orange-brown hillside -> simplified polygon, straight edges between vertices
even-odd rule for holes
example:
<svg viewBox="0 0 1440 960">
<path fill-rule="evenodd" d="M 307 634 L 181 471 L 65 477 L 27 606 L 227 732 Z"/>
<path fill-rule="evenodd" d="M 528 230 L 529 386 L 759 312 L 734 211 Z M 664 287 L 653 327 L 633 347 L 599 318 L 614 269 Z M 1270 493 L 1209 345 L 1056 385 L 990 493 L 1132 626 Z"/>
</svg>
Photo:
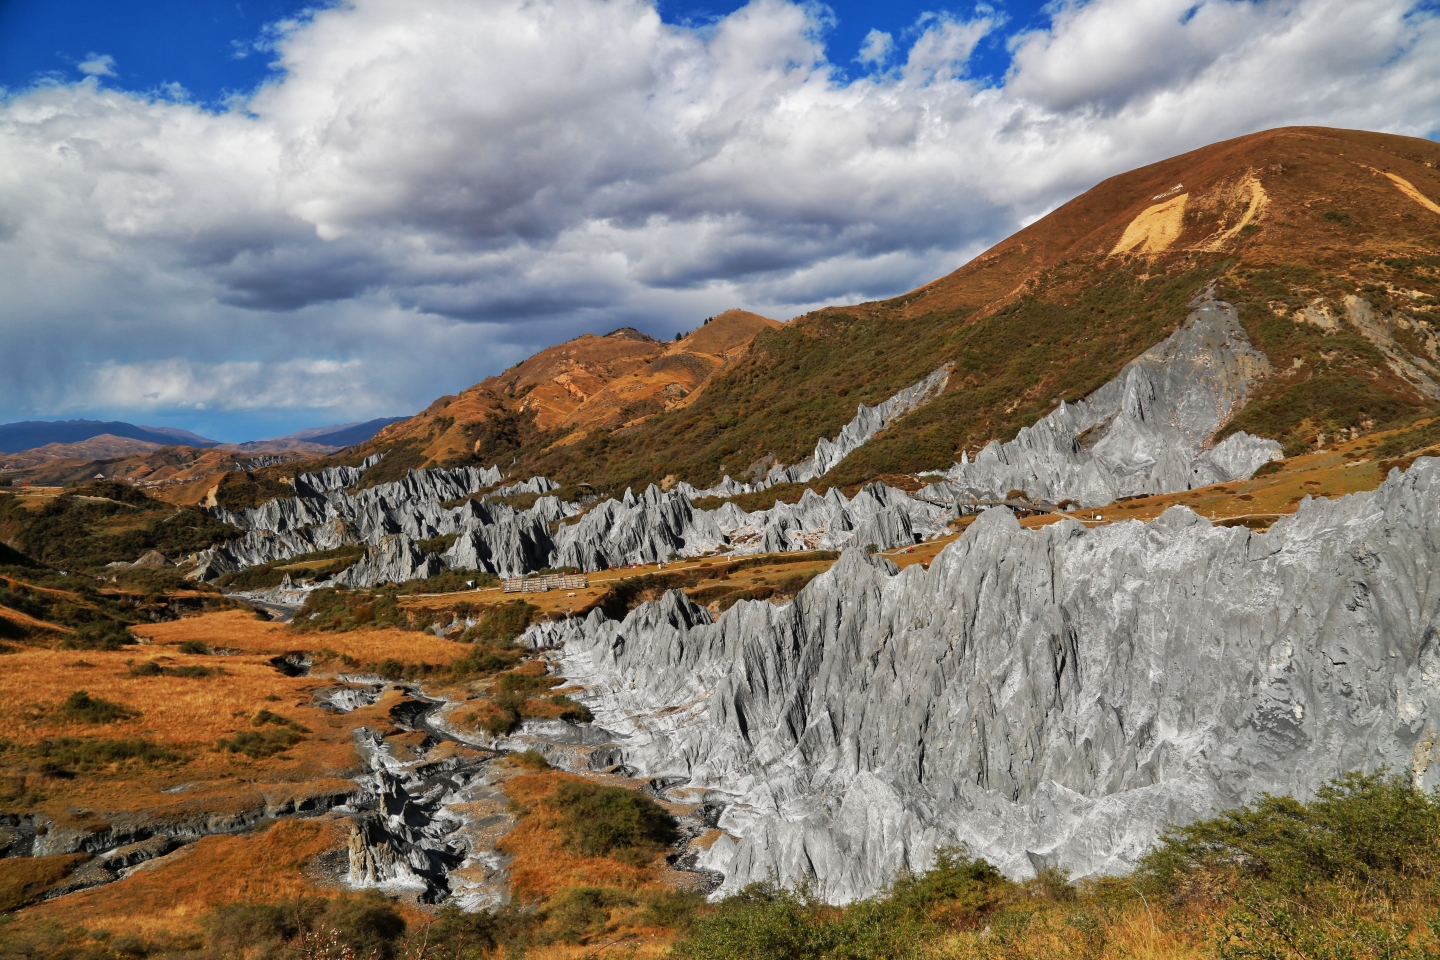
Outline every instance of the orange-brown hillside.
<svg viewBox="0 0 1440 960">
<path fill-rule="evenodd" d="M 1220 142 L 1107 179 L 949 274 L 896 299 L 908 316 L 983 304 L 998 305 L 1023 292 L 1024 284 L 1065 260 L 1126 255 L 1116 250 L 1128 228 L 1147 211 L 1185 197 L 1173 238 L 1158 249 L 1144 249 L 1144 240 L 1127 252 L 1131 255 L 1194 252 L 1236 253 L 1253 262 L 1304 263 L 1318 260 L 1341 262 L 1365 257 L 1434 254 L 1440 193 L 1440 146 L 1431 141 L 1380 133 L 1312 127 L 1285 127 Z M 1349 224 L 1326 217 L 1326 213 L 1354 211 Z"/>
<path fill-rule="evenodd" d="M 418 446 L 425 462 L 448 462 L 497 446 L 495 433 L 524 428 L 549 434 L 552 440 L 562 433 L 577 439 L 597 429 L 612 429 L 639 421 L 653 413 L 681 406 L 703 389 L 711 376 L 746 350 L 758 331 L 780 328 L 781 323 L 738 309 L 716 316 L 677 342 L 659 342 L 629 327 L 602 336 L 586 335 L 540 352 L 503 373 L 484 380 L 457 395 L 440 398 L 416 416 L 386 428 L 373 441 L 374 447 L 407 442 Z M 495 430 L 476 429 L 488 421 L 494 421 Z"/>
<path fill-rule="evenodd" d="M 617 490 L 674 475 L 703 487 L 768 460 L 795 463 L 852 417 L 857 403 L 875 404 L 948 362 L 956 365 L 945 396 L 889 428 L 826 478 L 839 485 L 942 466 L 993 439 L 1006 439 L 1050 410 L 1059 398 L 1083 397 L 1180 325 L 1195 294 L 1210 286 L 1237 305 L 1253 342 L 1268 355 L 1276 373 L 1233 426 L 1278 439 L 1294 454 L 1342 431 L 1354 437 L 1434 411 L 1440 392 L 1440 147 L 1426 140 L 1361 131 L 1285 127 L 1219 143 L 1108 179 L 945 277 L 891 300 L 820 310 L 765 332 L 694 400 L 603 436 L 518 438 L 518 470 Z"/>
</svg>

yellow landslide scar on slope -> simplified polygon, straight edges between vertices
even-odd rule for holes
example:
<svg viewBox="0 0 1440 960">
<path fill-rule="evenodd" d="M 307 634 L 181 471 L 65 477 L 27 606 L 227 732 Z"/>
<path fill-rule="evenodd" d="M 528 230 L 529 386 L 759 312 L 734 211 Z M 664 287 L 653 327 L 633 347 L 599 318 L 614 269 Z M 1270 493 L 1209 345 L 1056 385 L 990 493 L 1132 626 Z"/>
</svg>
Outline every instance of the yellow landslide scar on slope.
<svg viewBox="0 0 1440 960">
<path fill-rule="evenodd" d="M 1408 181 L 1393 173 L 1385 172 L 1385 176 L 1391 180 L 1403 194 L 1420 204 L 1433 213 L 1440 214 L 1440 206 L 1421 192 Z"/>
<path fill-rule="evenodd" d="M 1188 197 L 1186 192 L 1159 204 L 1149 207 L 1136 217 L 1127 227 L 1119 241 L 1111 251 L 1110 256 L 1135 252 L 1140 253 L 1158 253 L 1168 248 L 1178 237 L 1181 231 L 1183 214 Z"/>
<path fill-rule="evenodd" d="M 1245 213 L 1239 222 L 1204 245 L 1203 249 L 1211 251 L 1219 250 L 1222 245 L 1234 237 L 1246 226 L 1253 222 L 1268 203 L 1268 196 L 1257 178 L 1250 177 L 1239 186 L 1241 190 L 1249 189 L 1249 203 Z"/>
</svg>

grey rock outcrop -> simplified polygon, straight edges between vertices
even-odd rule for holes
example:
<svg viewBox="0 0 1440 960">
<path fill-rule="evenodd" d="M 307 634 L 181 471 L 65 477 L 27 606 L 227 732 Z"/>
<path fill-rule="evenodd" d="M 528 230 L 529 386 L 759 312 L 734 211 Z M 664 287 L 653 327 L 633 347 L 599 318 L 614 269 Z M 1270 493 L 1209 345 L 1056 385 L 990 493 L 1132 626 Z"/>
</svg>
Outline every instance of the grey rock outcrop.
<svg viewBox="0 0 1440 960">
<path fill-rule="evenodd" d="M 1308 499 L 1267 533 L 1217 526 L 1179 506 L 1149 523 L 1132 521 L 1089 530 L 1070 520 L 1027 531 L 1003 508 L 986 512 L 925 571 L 850 551 L 787 605 L 741 601 L 716 620 L 677 591 L 614 622 L 600 615 L 531 627 L 524 640 L 551 651 L 555 672 L 586 689 L 580 697 L 621 745 L 616 757 L 645 777 L 665 778 L 674 797 L 724 805 L 719 825 L 729 835 L 712 846 L 703 865 L 725 873 L 724 893 L 775 871 L 787 883 L 812 875 L 832 902 L 868 895 L 905 867 L 925 868 L 940 845 L 959 843 L 1016 877 L 1053 865 L 1080 875 L 1126 871 L 1167 822 L 1185 822 L 1272 792 L 1306 797 L 1327 779 L 1358 768 L 1409 770 L 1424 789 L 1440 780 L 1440 460 L 1422 459 L 1375 490 L 1332 501 Z"/>
<path fill-rule="evenodd" d="M 535 476 L 526 481 L 504 486 L 490 493 L 485 494 L 482 500 L 486 500 L 522 494 L 547 494 L 560 489 L 560 485 L 544 476 Z"/>
<path fill-rule="evenodd" d="M 559 524 L 560 504 L 552 498 L 542 498 L 531 511 L 517 512 L 501 522 L 468 526 L 443 558 L 447 566 L 459 569 L 478 569 L 508 577 L 546 567 L 575 567 L 587 571 L 664 560 L 672 554 L 694 556 L 720 551 L 735 555 L 837 548 L 851 542 L 888 547 L 914 543 L 944 533 L 949 510 L 908 498 L 902 491 L 873 483 L 848 500 L 834 488 L 824 498 L 808 491 L 797 504 L 778 503 L 769 510 L 747 513 L 730 503 L 710 511 L 696 509 L 689 498 L 676 490 L 666 494 L 653 484 L 638 498 L 628 490 L 623 498 L 601 501 L 573 523 Z M 555 503 L 548 516 L 540 511 L 547 500 Z"/>
<path fill-rule="evenodd" d="M 920 496 L 951 501 L 999 499 L 1012 489 L 1022 489 L 1031 497 L 1098 507 L 1124 496 L 1170 493 L 1251 476 L 1261 465 L 1279 456 L 1280 444 L 1240 432 L 1206 450 L 1210 438 L 1243 406 L 1256 381 L 1269 371 L 1268 359 L 1251 345 L 1231 304 L 1206 298 L 1198 302 L 1183 328 L 1124 367 L 1118 377 L 1081 401 L 1064 404 L 1007 443 L 991 442 L 971 462 L 966 455 L 944 475 L 945 479 L 926 487 Z"/>
<path fill-rule="evenodd" d="M 792 466 L 777 464 L 771 467 L 763 479 L 755 483 L 744 483 L 725 476 L 720 483 L 702 491 L 682 482 L 677 488 L 692 498 L 713 497 L 728 497 L 761 491 L 780 483 L 803 483 L 823 476 L 851 453 L 862 446 L 882 430 L 906 414 L 927 404 L 942 394 L 948 382 L 951 367 L 947 365 L 937 369 L 920 381 L 908 387 L 875 406 L 858 405 L 856 414 L 841 430 L 834 440 L 821 437 L 810 457 Z"/>
<path fill-rule="evenodd" d="M 359 467 L 347 467 L 343 466 L 329 467 L 323 470 L 299 475 L 296 479 L 297 491 L 304 495 L 319 495 L 352 487 L 359 483 L 365 471 L 378 464 L 384 457 L 384 453 L 378 453 L 365 458 Z"/>
<path fill-rule="evenodd" d="M 918 542 L 945 532 L 950 509 L 912 499 L 901 491 L 874 483 L 847 500 L 837 489 L 822 497 L 808 491 L 800 501 L 749 514 L 729 503 L 713 511 L 698 510 L 682 490 L 663 492 L 654 484 L 638 497 L 628 490 L 622 499 L 605 499 L 584 512 L 579 505 L 542 495 L 526 510 L 471 498 L 451 507 L 444 503 L 462 498 L 464 488 L 477 489 L 490 475 L 480 471 L 424 471 L 353 495 L 340 490 L 273 501 L 239 514 L 223 514 L 231 522 L 247 527 L 247 534 L 201 553 L 193 576 L 208 579 L 252 566 L 348 545 L 368 546 L 367 555 L 327 583 L 358 588 L 433 576 L 446 569 L 477 570 L 509 577 L 548 567 L 574 566 L 588 571 L 720 551 L 737 554 L 837 548 L 852 541 L 884 548 Z M 537 477 L 498 491 L 542 493 L 558 487 L 545 477 Z M 419 541 L 451 535 L 454 542 L 439 556 L 422 553 Z"/>
<path fill-rule="evenodd" d="M 467 501 L 456 507 L 444 507 L 445 502 L 460 500 L 502 479 L 499 469 L 460 468 L 410 471 L 404 479 L 349 494 L 345 489 L 357 482 L 364 468 L 337 467 L 296 477 L 296 496 L 276 499 L 237 513 L 218 508 L 211 511 L 218 518 L 247 532 L 242 536 L 196 554 L 194 568 L 187 576 L 203 581 L 252 566 L 348 545 L 376 546 L 399 533 L 417 541 L 455 533 L 474 521 L 490 522 L 495 511 L 514 512 L 504 505 L 486 506 Z"/>
</svg>

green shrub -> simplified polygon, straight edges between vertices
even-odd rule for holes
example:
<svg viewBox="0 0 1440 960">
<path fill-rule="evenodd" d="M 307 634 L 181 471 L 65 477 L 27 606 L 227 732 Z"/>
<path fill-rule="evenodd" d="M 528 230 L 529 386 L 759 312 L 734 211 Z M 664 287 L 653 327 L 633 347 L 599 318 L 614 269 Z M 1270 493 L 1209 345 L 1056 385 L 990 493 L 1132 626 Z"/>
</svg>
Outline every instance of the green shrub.
<svg viewBox="0 0 1440 960">
<path fill-rule="evenodd" d="M 98 568 L 113 560 L 132 561 L 152 549 L 170 557 L 183 556 L 239 535 L 240 531 L 192 507 L 179 508 L 153 499 L 127 484 L 105 481 L 73 485 L 34 515 L 24 511 L 8 514 L 21 530 L 10 539 L 23 553 L 50 566 L 72 571 L 83 568 Z"/>
<path fill-rule="evenodd" d="M 66 649 L 113 651 L 138 642 L 129 632 L 126 624 L 115 620 L 103 620 L 98 622 L 85 624 L 79 627 L 74 634 L 62 641 L 62 647 Z"/>
<path fill-rule="evenodd" d="M 509 759 L 522 766 L 535 771 L 543 771 L 552 768 L 543 754 L 532 749 L 509 754 Z"/>
<path fill-rule="evenodd" d="M 557 694 L 549 697 L 551 704 L 564 708 L 559 719 L 575 723 L 593 723 L 593 714 L 586 706 L 577 702 L 566 696 Z"/>
<path fill-rule="evenodd" d="M 604 930 L 612 908 L 635 905 L 637 901 L 633 894 L 611 887 L 581 886 L 567 888 L 556 894 L 545 904 L 545 922 L 541 942 L 581 943 L 586 935 Z"/>
<path fill-rule="evenodd" d="M 406 927 L 404 919 L 387 899 L 372 891 L 357 895 L 346 895 L 332 899 L 309 898 L 272 904 L 225 904 L 206 917 L 206 944 L 214 957 L 262 957 L 286 960 L 291 957 L 339 958 L 346 957 L 383 959 L 395 956 Z"/>
<path fill-rule="evenodd" d="M 376 591 L 352 591 L 341 588 L 324 588 L 310 591 L 302 608 L 295 614 L 290 626 L 293 631 L 302 633 L 322 631 L 346 632 L 361 628 L 375 628 L 394 627 L 402 629 L 415 629 L 420 626 L 399 606 L 397 598 L 398 592 L 393 586 Z"/>
<path fill-rule="evenodd" d="M 617 787 L 602 786 L 586 781 L 567 780 L 558 785 L 546 802 L 559 816 L 559 828 L 568 847 L 583 856 L 598 857 L 606 856 L 642 865 L 675 838 L 675 829 L 671 817 L 654 801 L 640 793 Z"/>
<path fill-rule="evenodd" d="M 60 717 L 69 722 L 100 724 L 128 721 L 141 717 L 140 713 L 116 703 L 99 698 L 92 698 L 85 690 L 78 690 L 71 693 L 59 711 Z"/>
<path fill-rule="evenodd" d="M 818 900 L 806 883 L 789 890 L 771 881 L 752 884 L 695 921 L 687 935 L 676 944 L 672 955 L 679 960 L 726 960 L 782 958 L 882 958 L 898 960 L 928 956 L 927 948 L 938 942 L 946 930 L 973 930 L 984 924 L 1017 888 L 985 861 L 970 859 L 954 849 L 941 849 L 934 866 L 923 874 L 902 876 L 888 890 L 838 911 Z"/>
<path fill-rule="evenodd" d="M 303 741 L 305 737 L 296 730 L 286 728 L 256 731 L 239 731 L 231 737 L 217 740 L 216 751 L 242 754 L 252 759 L 264 759 L 284 752 L 294 745 Z"/>
<path fill-rule="evenodd" d="M 294 721 L 272 712 L 267 709 L 260 709 L 252 719 L 252 725 L 259 727 L 270 725 L 276 726 L 304 733 L 310 732 L 308 729 Z"/>
<path fill-rule="evenodd" d="M 208 677 L 222 671 L 199 665 L 185 665 L 174 667 L 164 666 L 153 661 L 140 664 L 132 664 L 129 669 L 130 675 L 134 677 L 143 677 L 166 676 L 195 679 Z"/>
<path fill-rule="evenodd" d="M 89 772 L 113 766 L 135 763 L 150 766 L 177 764 L 187 761 L 186 755 L 142 738 L 120 740 L 62 737 L 43 741 L 27 747 L 0 744 L 4 752 L 35 762 L 42 772 L 74 771 Z"/>
<path fill-rule="evenodd" d="M 534 620 L 540 609 L 520 598 L 491 608 L 484 613 L 479 623 L 465 631 L 459 638 L 461 642 L 483 642 L 495 644 L 508 644 L 520 635 Z"/>
<path fill-rule="evenodd" d="M 519 671 L 512 671 L 499 676 L 499 687 L 503 692 L 511 693 L 534 694 L 546 691 L 562 682 L 560 678 L 541 674 L 537 675 Z"/>
<path fill-rule="evenodd" d="M 1440 804 L 1435 795 L 1418 792 L 1400 777 L 1352 773 L 1321 788 L 1308 806 L 1291 797 L 1266 796 L 1250 806 L 1170 832 L 1140 866 L 1141 876 L 1167 890 L 1194 873 L 1238 871 L 1248 883 L 1282 897 L 1304 897 L 1315 885 L 1336 884 L 1392 891 L 1409 879 L 1440 876 Z"/>
<path fill-rule="evenodd" d="M 210 651 L 209 647 L 201 641 L 195 640 L 188 640 L 181 643 L 178 648 L 179 652 L 184 654 L 201 655 L 208 655 Z"/>
</svg>

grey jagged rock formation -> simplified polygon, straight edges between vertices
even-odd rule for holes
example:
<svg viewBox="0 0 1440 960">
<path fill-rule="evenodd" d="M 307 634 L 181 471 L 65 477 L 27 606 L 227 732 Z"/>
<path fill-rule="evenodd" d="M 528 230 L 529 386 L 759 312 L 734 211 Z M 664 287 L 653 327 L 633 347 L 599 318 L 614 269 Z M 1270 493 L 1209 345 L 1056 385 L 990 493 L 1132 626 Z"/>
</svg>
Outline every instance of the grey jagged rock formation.
<svg viewBox="0 0 1440 960">
<path fill-rule="evenodd" d="M 908 387 L 875 406 L 858 405 L 856 414 L 841 430 L 834 440 L 821 437 L 810 457 L 792 466 L 777 464 L 771 467 L 763 479 L 755 483 L 743 483 L 726 475 L 719 484 L 701 491 L 686 483 L 678 484 L 677 489 L 694 499 L 705 497 L 728 497 L 761 491 L 780 483 L 802 483 L 824 476 L 842 460 L 902 416 L 925 405 L 942 394 L 948 382 L 951 367 L 947 365 L 939 368 L 920 381 Z"/>
<path fill-rule="evenodd" d="M 487 500 L 523 494 L 547 494 L 553 491 L 560 489 L 560 485 L 544 476 L 535 476 L 526 481 L 505 486 L 483 496 L 481 500 Z"/>
<path fill-rule="evenodd" d="M 616 622 L 601 616 L 533 626 L 524 638 L 547 655 L 616 741 L 611 758 L 670 787 L 671 796 L 723 805 L 719 826 L 727 832 L 700 864 L 725 873 L 724 893 L 774 872 L 787 883 L 812 875 L 832 902 L 868 895 L 904 867 L 924 868 L 939 845 L 959 843 L 1017 877 L 1051 864 L 1078 875 L 1126 871 L 1167 822 L 1184 822 L 1271 792 L 1307 797 L 1324 781 L 1353 769 L 1408 769 L 1427 790 L 1440 778 L 1440 460 L 1422 459 L 1375 490 L 1331 501 L 1309 499 L 1265 534 L 1214 525 L 1181 506 L 1148 523 L 1133 521 L 1088 530 L 1071 519 L 1027 531 L 1003 508 L 986 512 L 929 566 L 904 569 L 852 549 L 787 605 L 741 601 L 717 620 L 676 591 Z"/>
<path fill-rule="evenodd" d="M 319 471 L 299 475 L 296 479 L 297 492 L 303 495 L 319 495 L 355 486 L 359 483 L 365 471 L 378 464 L 384 457 L 384 453 L 377 453 L 365 458 L 359 467 L 347 467 L 343 466 L 329 467 Z"/>
<path fill-rule="evenodd" d="M 451 507 L 443 505 L 485 485 L 490 473 L 469 470 L 412 472 L 405 480 L 349 495 L 340 488 L 314 496 L 297 481 L 297 495 L 236 514 L 216 512 L 247 531 L 243 536 L 205 551 L 191 576 L 208 579 L 247 567 L 356 543 L 369 547 L 365 558 L 333 577 L 326 585 L 366 587 L 433 576 L 447 569 L 483 571 L 509 577 L 548 567 L 572 566 L 588 571 L 719 551 L 740 554 L 837 548 L 852 541 L 885 548 L 918 542 L 944 533 L 952 511 L 874 483 L 847 500 L 837 489 L 822 497 L 808 491 L 799 502 L 748 513 L 729 503 L 713 511 L 698 510 L 682 490 L 663 492 L 653 484 L 638 497 L 628 490 L 622 498 L 604 500 L 586 510 L 548 494 L 526 510 L 471 498 Z M 537 477 L 498 491 L 541 493 L 558 488 L 550 479 Z M 440 555 L 423 553 L 419 541 L 453 535 L 453 543 Z M 269 593 L 253 598 L 280 603 Z"/>
<path fill-rule="evenodd" d="M 720 551 L 743 554 L 873 544 L 884 549 L 943 534 L 950 511 L 1021 488 L 1031 497 L 1098 506 L 1132 494 L 1171 492 L 1247 476 L 1278 453 L 1278 444 L 1240 433 L 1206 449 L 1207 442 L 1240 406 L 1269 363 L 1249 343 L 1231 305 L 1202 298 L 1182 329 L 1126 366 L 1118 378 L 1081 402 L 1065 404 L 1007 444 L 990 443 L 972 463 L 966 458 L 915 497 L 874 484 L 849 501 L 833 490 L 823 498 L 808 491 L 799 503 L 747 514 L 731 503 L 707 512 L 692 505 L 700 496 L 727 496 L 820 477 L 884 427 L 939 395 L 948 383 L 948 366 L 874 407 L 863 406 L 834 440 L 820 439 L 812 457 L 792 467 L 776 466 L 755 486 L 726 477 L 720 486 L 702 491 L 682 482 L 666 493 L 655 487 L 585 507 L 549 496 L 559 486 L 542 476 L 487 492 L 477 503 L 472 494 L 501 481 L 498 468 L 412 471 L 403 480 L 352 493 L 362 468 L 336 468 L 296 478 L 296 496 L 237 513 L 215 510 L 216 516 L 248 532 L 201 554 L 191 575 L 205 580 L 246 567 L 355 543 L 371 548 L 366 558 L 334 578 L 333 583 L 361 587 L 431 576 L 447 568 L 515 576 L 546 567 L 571 566 L 586 570 Z M 516 511 L 496 499 L 524 493 L 542 495 L 529 509 Z M 440 556 L 426 555 L 417 542 L 447 536 L 453 542 Z"/>
<path fill-rule="evenodd" d="M 942 366 L 920 381 L 873 407 L 860 405 L 854 418 L 845 425 L 833 441 L 823 438 L 819 440 L 811 457 L 791 467 L 773 466 L 764 480 L 766 486 L 781 483 L 801 483 L 822 477 L 847 456 L 893 422 L 908 413 L 925 405 L 942 393 L 947 385 L 951 367 Z"/>
<path fill-rule="evenodd" d="M 458 569 L 479 569 L 507 576 L 547 567 L 573 567 L 589 571 L 635 563 L 654 563 L 674 555 L 693 556 L 720 551 L 735 555 L 837 548 L 851 542 L 887 547 L 915 543 L 944 533 L 949 510 L 908 498 L 902 491 L 873 483 L 848 500 L 836 489 L 821 497 L 808 490 L 797 504 L 777 503 L 772 509 L 747 513 L 730 503 L 710 511 L 695 508 L 689 497 L 678 491 L 664 492 L 652 484 L 639 498 L 627 490 L 624 498 L 601 501 L 572 523 L 559 523 L 537 512 L 549 498 L 542 498 L 531 511 L 514 514 L 507 522 L 471 525 L 442 558 L 447 566 Z"/>
<path fill-rule="evenodd" d="M 1269 371 L 1268 359 L 1251 345 L 1231 304 L 1207 298 L 1197 303 L 1183 328 L 1127 365 L 1116 379 L 1081 401 L 1064 404 L 1007 443 L 991 442 L 971 462 L 966 455 L 920 496 L 948 500 L 997 499 L 1018 488 L 1034 498 L 1073 501 L 1083 506 L 1102 506 L 1124 496 L 1170 493 L 1251 476 L 1261 465 L 1279 456 L 1280 444 L 1239 432 L 1206 449 L 1207 442 L 1243 405 L 1256 380 Z"/>
<path fill-rule="evenodd" d="M 463 468 L 410 471 L 404 479 L 353 493 L 346 492 L 359 478 L 364 468 L 337 467 L 296 477 L 296 496 L 276 499 L 237 513 L 218 508 L 211 511 L 214 516 L 247 532 L 242 536 L 196 554 L 194 568 L 186 575 L 203 581 L 255 565 L 355 544 L 377 546 L 399 533 L 415 541 L 455 533 L 469 520 L 490 520 L 495 512 L 511 510 L 503 505 L 480 505 L 469 501 L 454 508 L 443 507 L 444 502 L 459 500 L 503 479 L 498 469 Z"/>
</svg>

